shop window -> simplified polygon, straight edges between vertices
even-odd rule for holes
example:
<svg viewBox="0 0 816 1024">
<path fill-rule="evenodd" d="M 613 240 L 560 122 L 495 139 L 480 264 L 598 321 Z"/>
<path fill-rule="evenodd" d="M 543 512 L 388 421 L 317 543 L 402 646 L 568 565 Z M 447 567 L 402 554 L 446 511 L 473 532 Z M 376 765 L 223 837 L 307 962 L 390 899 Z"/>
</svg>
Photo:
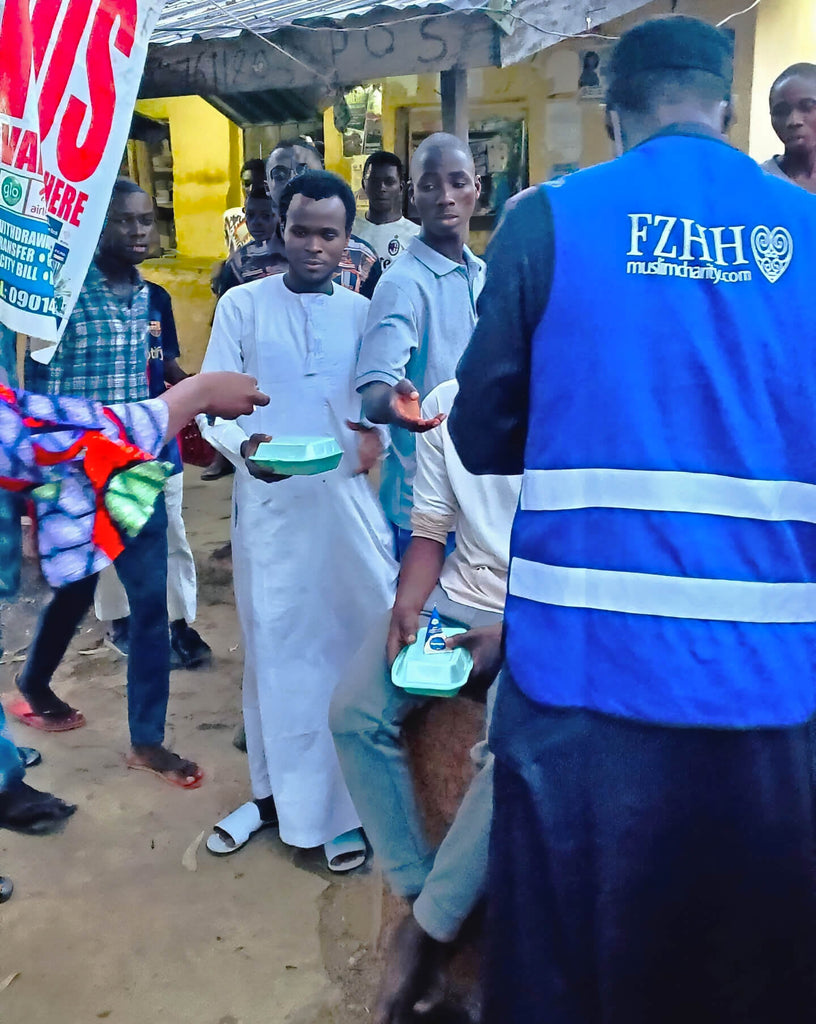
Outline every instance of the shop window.
<svg viewBox="0 0 816 1024">
<path fill-rule="evenodd" d="M 174 214 L 173 163 L 169 127 L 166 123 L 135 115 L 133 121 L 126 151 L 127 175 L 144 189 L 153 199 L 156 213 L 156 228 L 152 255 L 176 255 L 176 234 Z"/>
<path fill-rule="evenodd" d="M 476 170 L 481 179 L 482 189 L 471 225 L 473 230 L 490 230 L 499 216 L 507 199 L 529 185 L 526 119 L 521 112 L 495 113 L 478 109 L 473 112 L 469 125 L 469 142 Z M 431 134 L 442 129 L 438 113 L 415 108 L 410 111 L 408 122 L 408 151 L 411 156 L 420 143 Z M 417 219 L 416 211 L 411 203 L 407 216 Z"/>
</svg>

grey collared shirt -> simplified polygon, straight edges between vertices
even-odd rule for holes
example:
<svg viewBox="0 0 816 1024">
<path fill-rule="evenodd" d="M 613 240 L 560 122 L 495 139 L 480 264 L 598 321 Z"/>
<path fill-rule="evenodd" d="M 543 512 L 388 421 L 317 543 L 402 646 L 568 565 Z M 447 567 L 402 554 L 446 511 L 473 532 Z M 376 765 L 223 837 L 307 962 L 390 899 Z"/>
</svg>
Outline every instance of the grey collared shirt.
<svg viewBox="0 0 816 1024">
<path fill-rule="evenodd" d="M 385 273 L 374 291 L 358 359 L 356 383 L 358 390 L 373 381 L 394 385 L 404 378 L 410 379 L 424 399 L 433 388 L 454 376 L 458 361 L 468 343 L 477 319 L 476 304 L 484 279 L 485 264 L 466 247 L 464 251 L 465 264 L 459 264 L 438 253 L 419 238 L 414 238 L 403 255 Z M 387 517 L 398 526 L 409 529 L 415 464 L 415 436 L 407 431 L 393 427 L 391 446 L 383 469 L 381 498 Z"/>
</svg>

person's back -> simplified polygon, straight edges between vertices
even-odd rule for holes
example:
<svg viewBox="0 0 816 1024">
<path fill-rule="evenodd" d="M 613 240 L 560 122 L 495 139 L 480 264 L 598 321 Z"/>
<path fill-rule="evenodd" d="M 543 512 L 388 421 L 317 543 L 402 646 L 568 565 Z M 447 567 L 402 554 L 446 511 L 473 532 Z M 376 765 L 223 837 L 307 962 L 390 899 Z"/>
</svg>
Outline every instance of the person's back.
<svg viewBox="0 0 816 1024">
<path fill-rule="evenodd" d="M 733 45 L 726 33 L 681 15 L 648 21 L 624 33 L 610 57 L 606 122 L 622 156 L 612 164 L 578 173 L 519 202 L 497 235 L 484 292 L 485 309 L 457 373 L 460 389 L 448 425 L 465 468 L 482 473 L 525 471 L 513 532 L 506 618 L 506 662 L 490 733 L 495 765 L 490 867 L 491 942 L 485 1024 L 526 1024 L 542 1014 L 559 1024 L 602 1019 L 608 1024 L 769 1024 L 810 1021 L 816 996 L 816 926 L 812 653 L 816 636 L 816 564 L 810 547 L 816 513 L 813 409 L 816 391 L 809 277 L 816 251 L 813 198 L 770 176 L 724 141 L 731 116 Z"/>
<path fill-rule="evenodd" d="M 532 345 L 532 388 L 524 496 L 516 527 L 515 560 L 507 615 L 519 625 L 510 631 L 508 654 L 521 688 L 538 698 L 651 720 L 729 725 L 770 725 L 796 721 L 814 708 L 809 666 L 816 626 L 799 627 L 792 636 L 789 623 L 807 619 L 814 594 L 800 590 L 816 573 L 809 545 L 816 508 L 812 413 L 816 399 L 816 331 L 800 318 L 808 303 L 810 267 L 815 256 L 813 199 L 764 174 L 750 159 L 713 138 L 664 135 L 646 141 L 616 162 L 569 177 L 547 191 L 553 213 L 556 254 L 551 296 Z M 557 637 L 566 652 L 541 683 L 529 647 Z M 573 240 L 587 209 L 594 209 L 592 259 Z M 604 608 L 631 614 L 614 617 L 615 652 L 597 642 L 611 621 Z M 547 551 L 541 548 L 542 510 L 573 509 L 568 515 L 549 516 Z M 655 687 L 654 678 L 669 656 L 675 669 Z M 627 684 L 622 686 L 618 650 L 627 649 Z M 529 599 L 542 586 L 554 603 Z M 580 603 L 588 613 L 577 619 L 567 609 Z"/>
</svg>

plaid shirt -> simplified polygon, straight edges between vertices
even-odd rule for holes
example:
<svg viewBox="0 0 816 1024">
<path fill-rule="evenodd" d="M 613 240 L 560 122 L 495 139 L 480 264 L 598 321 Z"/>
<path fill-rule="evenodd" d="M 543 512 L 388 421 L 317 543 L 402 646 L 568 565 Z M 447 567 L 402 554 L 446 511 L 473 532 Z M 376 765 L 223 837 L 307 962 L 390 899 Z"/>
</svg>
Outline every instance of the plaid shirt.
<svg viewBox="0 0 816 1024">
<path fill-rule="evenodd" d="M 103 403 L 141 401 L 149 397 L 147 370 L 149 347 L 149 298 L 147 285 L 134 269 L 137 285 L 130 302 L 116 296 L 102 272 L 93 261 L 62 339 L 50 363 L 38 363 L 27 353 L 25 363 L 25 383 L 28 390 L 42 394 L 73 396 L 99 400 Z"/>
</svg>

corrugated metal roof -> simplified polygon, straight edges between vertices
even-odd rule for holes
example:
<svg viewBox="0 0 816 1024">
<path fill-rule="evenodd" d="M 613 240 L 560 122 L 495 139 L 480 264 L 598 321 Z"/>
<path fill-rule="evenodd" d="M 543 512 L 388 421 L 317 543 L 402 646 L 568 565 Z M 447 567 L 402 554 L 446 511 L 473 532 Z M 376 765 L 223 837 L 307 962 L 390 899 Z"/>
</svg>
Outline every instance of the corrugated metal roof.
<svg viewBox="0 0 816 1024">
<path fill-rule="evenodd" d="M 266 35 L 287 26 L 324 27 L 338 26 L 350 18 L 356 18 L 380 10 L 384 15 L 433 7 L 444 11 L 500 11 L 503 5 L 492 0 L 390 0 L 386 3 L 366 0 L 252 0 L 167 0 L 151 39 L 151 43 L 168 44 L 188 41 L 195 36 L 206 39 L 235 37 L 246 30 Z"/>
</svg>

